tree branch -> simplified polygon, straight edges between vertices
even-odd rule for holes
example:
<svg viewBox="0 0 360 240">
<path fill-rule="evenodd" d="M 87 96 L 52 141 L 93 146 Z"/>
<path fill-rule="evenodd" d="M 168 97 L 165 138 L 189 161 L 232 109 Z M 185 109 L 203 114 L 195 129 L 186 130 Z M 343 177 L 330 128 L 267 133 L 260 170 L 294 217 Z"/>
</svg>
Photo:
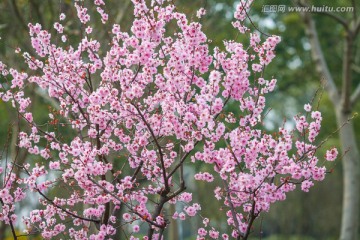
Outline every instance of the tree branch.
<svg viewBox="0 0 360 240">
<path fill-rule="evenodd" d="M 12 236 L 13 234 L 13 239 L 16 240 L 18 239 L 16 234 L 14 226 L 10 216 L 9 217 L 8 215 L 9 220 L 9 224 L 11 228 Z M 0 202 L 3 207 L 4 203 L 2 199 L 0 197 Z M 8 214 L 10 215 L 10 213 Z"/>
<path fill-rule="evenodd" d="M 110 195 L 117 200 L 126 206 L 130 211 L 138 216 L 143 220 L 147 222 L 151 225 L 161 228 L 164 227 L 158 224 L 158 223 L 151 220 L 147 218 L 143 215 L 136 211 L 127 203 L 122 200 L 115 194 L 111 192 L 104 187 L 102 186 L 93 179 L 92 178 L 88 178 L 91 182 L 100 188 L 106 193 Z"/>
<path fill-rule="evenodd" d="M 355 20 L 357 15 L 356 1 L 354 0 L 350 1 L 352 2 L 353 10 L 353 16 Z"/>
<path fill-rule="evenodd" d="M 316 13 L 322 14 L 328 16 L 336 21 L 342 25 L 343 25 L 343 27 L 347 30 L 349 29 L 349 25 L 347 21 L 343 18 L 342 17 L 331 12 L 323 11 L 322 12 L 318 12 Z"/>
<path fill-rule="evenodd" d="M 26 30 L 28 30 L 28 27 L 25 21 L 20 13 L 17 5 L 15 0 L 11 0 L 11 4 L 13 7 L 13 9 L 15 13 L 15 15 L 19 21 L 21 26 Z"/>
<path fill-rule="evenodd" d="M 188 152 L 182 157 L 180 161 L 168 175 L 168 179 L 176 172 L 179 167 L 183 164 L 186 159 L 192 152 L 200 141 L 198 141 L 194 143 L 194 145 L 193 149 Z M 229 96 L 226 100 L 225 100 L 222 111 L 217 114 L 214 118 L 215 120 L 219 117 L 221 113 L 225 108 L 226 104 L 229 102 L 231 95 L 230 93 Z"/>
<path fill-rule="evenodd" d="M 157 147 L 160 159 L 162 171 L 165 188 L 164 193 L 166 193 L 167 194 L 170 190 L 168 183 L 166 174 L 166 170 L 163 155 L 164 157 L 164 153 L 163 153 L 160 145 L 151 127 L 147 121 L 146 120 L 144 116 L 141 112 L 137 105 L 132 103 L 132 104 L 135 108 L 140 116 L 142 120 L 148 129 Z"/>
<path fill-rule="evenodd" d="M 92 219 L 84 217 L 78 216 L 78 215 L 73 213 L 59 205 L 55 203 L 55 201 L 49 198 L 43 193 L 40 190 L 37 186 L 36 182 L 35 184 L 35 188 L 34 188 L 44 199 L 50 203 L 55 207 L 66 213 L 71 216 L 75 218 L 81 219 L 82 220 L 96 223 L 100 223 L 100 220 Z M 23 169 L 28 176 L 31 176 L 30 172 L 23 166 L 21 166 L 15 163 L 16 166 Z"/>
<path fill-rule="evenodd" d="M 258 214 L 255 214 L 255 209 L 256 205 L 255 198 L 255 194 L 253 195 L 254 199 L 252 203 L 252 208 L 250 214 L 250 221 L 249 219 L 248 224 L 245 235 L 243 239 L 246 240 L 248 237 L 250 233 L 251 228 L 255 219 L 257 218 Z"/>
<path fill-rule="evenodd" d="M 225 184 L 226 192 L 226 197 L 229 203 L 231 212 L 234 222 L 236 229 L 237 232 L 238 230 L 239 237 L 236 239 L 240 239 L 240 237 L 244 237 L 246 235 L 243 235 L 240 229 L 240 225 L 238 220 L 234 205 L 233 204 L 231 199 L 230 190 L 228 185 L 226 181 L 227 180 L 223 180 L 224 186 Z"/>
<path fill-rule="evenodd" d="M 360 83 L 359 83 L 356 88 L 354 92 L 353 93 L 350 98 L 350 102 L 351 106 L 354 106 L 356 103 L 360 98 Z"/>
<path fill-rule="evenodd" d="M 341 98 L 342 110 L 345 114 L 351 112 L 351 103 L 350 99 L 352 82 L 352 72 L 351 67 L 353 60 L 353 42 L 354 40 L 353 35 L 351 31 L 347 31 L 347 33 L 344 44 L 344 54 L 343 63 L 342 84 L 342 91 Z"/>
<path fill-rule="evenodd" d="M 100 223 L 100 220 L 92 219 L 79 216 L 58 205 L 52 200 L 49 198 L 44 194 L 36 187 L 35 190 L 44 198 L 55 207 L 66 213 L 71 216 L 75 218 L 81 219 L 82 220 L 96 223 Z"/>
<path fill-rule="evenodd" d="M 236 156 L 231 146 L 224 137 L 225 144 L 226 142 L 227 147 L 229 150 L 234 159 L 237 164 L 237 167 L 238 165 L 240 171 L 243 172 L 243 170 L 240 164 L 240 162 Z"/>
<path fill-rule="evenodd" d="M 329 16 L 329 17 L 334 19 L 336 21 L 342 25 L 348 30 L 349 28 L 349 24 L 345 19 L 340 16 L 328 11 L 322 11 L 318 12 L 315 13 L 317 13 Z M 298 0 L 297 3 L 298 5 L 302 7 L 306 7 L 310 8 L 309 6 L 300 0 Z"/>
<path fill-rule="evenodd" d="M 135 180 L 137 175 L 140 171 L 144 163 L 144 161 L 141 161 L 139 165 L 136 169 L 131 179 L 131 181 L 134 181 Z"/>
<path fill-rule="evenodd" d="M 354 26 L 354 37 L 358 36 L 357 35 L 360 31 L 360 16 L 357 20 L 353 20 L 355 21 Z"/>
<path fill-rule="evenodd" d="M 338 100 L 340 96 L 339 95 L 338 90 L 336 86 L 333 78 L 330 72 L 321 47 L 316 28 L 315 23 L 310 14 L 310 13 L 305 12 L 301 14 L 301 15 L 307 27 L 306 30 L 311 46 L 312 57 L 316 65 L 317 70 L 325 79 L 325 86 L 324 86 L 328 93 L 330 98 L 334 105 L 337 105 Z"/>
</svg>

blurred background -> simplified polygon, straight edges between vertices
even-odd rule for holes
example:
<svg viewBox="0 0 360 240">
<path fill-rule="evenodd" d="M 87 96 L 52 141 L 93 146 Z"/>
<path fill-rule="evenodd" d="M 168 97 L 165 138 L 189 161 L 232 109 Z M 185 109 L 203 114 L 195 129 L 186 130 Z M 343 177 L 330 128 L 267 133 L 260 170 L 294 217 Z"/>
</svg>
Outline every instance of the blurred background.
<svg viewBox="0 0 360 240">
<path fill-rule="evenodd" d="M 316 69 L 316 65 L 311 54 L 311 43 L 306 33 L 308 27 L 301 12 L 291 11 L 292 2 L 285 0 L 256 0 L 249 14 L 251 21 L 248 20 L 250 28 L 255 29 L 270 35 L 275 34 L 281 36 L 282 40 L 276 50 L 277 58 L 266 68 L 265 75 L 267 79 L 274 77 L 278 79 L 277 90 L 268 97 L 267 106 L 272 108 L 264 127 L 271 131 L 286 123 L 292 127 L 292 117 L 302 110 L 304 104 L 310 102 L 317 90 L 322 88 L 320 83 L 323 76 Z M 343 182 L 342 159 L 340 158 L 329 167 L 333 170 L 324 181 L 317 184 L 307 193 L 296 191 L 289 194 L 286 201 L 273 205 L 269 213 L 262 214 L 255 225 L 251 239 L 305 239 L 339 239 L 341 225 Z M 18 47 L 32 53 L 28 32 L 27 22 L 40 23 L 55 34 L 52 26 L 62 12 L 66 13 L 68 21 L 65 27 L 65 33 L 71 43 L 80 39 L 81 27 L 75 17 L 76 13 L 70 0 L 0 0 L 0 60 L 7 64 L 26 71 L 26 66 L 14 53 L 14 49 Z M 196 10 L 201 7 L 207 9 L 207 15 L 202 19 L 203 29 L 214 45 L 223 47 L 222 40 L 233 39 L 238 36 L 231 23 L 237 1 L 225 0 L 173 0 L 180 11 L 187 13 L 190 19 L 196 19 Z M 316 28 L 323 54 L 335 84 L 340 90 L 344 79 L 343 70 L 344 52 L 344 43 L 348 35 L 344 26 L 332 16 L 322 13 L 311 13 L 311 18 L 316 22 Z M 335 108 L 325 89 L 320 102 L 320 109 L 323 114 L 323 122 L 320 141 L 330 137 L 325 144 L 326 148 L 334 146 L 341 148 L 341 143 L 337 131 L 339 126 L 336 122 Z M 16 113 L 4 103 L 0 101 L 0 150 L 7 149 L 10 157 L 15 150 L 15 136 L 21 127 L 16 121 Z M 197 192 L 195 201 L 204 202 L 201 214 L 218 223 L 225 232 L 227 225 L 223 218 L 224 214 L 217 201 L 210 192 L 211 187 L 200 182 L 193 182 L 190 187 L 193 192 Z M 110 23 L 120 23 L 122 30 L 128 29 L 133 18 L 131 0 L 126 0 L 107 1 Z M 354 7 L 353 10 L 332 13 L 349 23 L 360 14 L 360 2 L 351 0 L 333 1 L 305 1 L 310 6 Z M 198 217 L 190 221 L 174 222 L 176 226 L 167 232 L 167 239 L 194 239 L 194 233 L 202 220 Z M 346 94 L 352 94 L 360 83 L 360 37 L 353 38 L 350 85 L 351 91 Z M 32 106 L 37 119 L 47 118 L 41 114 L 51 103 L 34 88 L 32 94 L 36 100 Z M 93 35 L 106 43 L 109 39 L 108 31 L 98 22 Z M 360 118 L 353 118 L 352 121 L 357 149 L 360 145 Z M 185 169 L 189 176 L 198 169 L 206 170 L 208 166 L 198 164 L 194 170 L 192 164 Z M 360 101 L 354 101 L 349 111 L 351 117 L 360 110 Z M 0 225 L 0 239 L 10 238 L 4 225 Z M 23 152 L 20 159 L 27 162 L 27 154 Z M 237 37 L 238 41 L 248 42 L 247 38 Z M 96 11 L 91 11 L 92 17 L 98 18 Z M 29 239 L 40 239 L 37 235 Z M 36 201 L 28 204 L 37 205 Z M 355 214 L 360 214 L 358 207 Z M 357 193 L 360 189 L 352 189 Z"/>
</svg>

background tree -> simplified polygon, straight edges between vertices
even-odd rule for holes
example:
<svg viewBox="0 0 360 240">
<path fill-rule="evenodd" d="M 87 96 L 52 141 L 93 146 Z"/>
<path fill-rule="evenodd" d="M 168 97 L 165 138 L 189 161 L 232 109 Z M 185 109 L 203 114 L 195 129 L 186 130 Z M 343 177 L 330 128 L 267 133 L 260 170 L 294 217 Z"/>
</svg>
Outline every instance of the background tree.
<svg viewBox="0 0 360 240">
<path fill-rule="evenodd" d="M 359 151 L 353 122 L 348 120 L 352 118 L 354 109 L 360 97 L 360 89 L 359 72 L 355 81 L 353 72 L 358 70 L 359 62 L 359 45 L 360 17 L 356 14 L 359 7 L 353 0 L 352 3 L 353 11 L 343 16 L 337 13 L 325 12 L 323 14 L 329 16 L 329 21 L 333 21 L 341 26 L 343 31 L 342 46 L 342 72 L 341 77 L 337 77 L 328 66 L 327 59 L 323 51 L 319 38 L 315 21 L 311 13 L 305 12 L 302 13 L 311 46 L 313 60 L 316 65 L 317 70 L 325 80 L 325 87 L 333 104 L 336 115 L 337 124 L 340 129 L 340 137 L 341 147 L 344 155 L 343 159 L 344 183 L 343 203 L 341 232 L 340 239 L 347 240 L 358 238 L 359 224 L 360 175 L 359 156 Z M 299 6 L 307 6 L 302 2 L 298 2 Z"/>
</svg>

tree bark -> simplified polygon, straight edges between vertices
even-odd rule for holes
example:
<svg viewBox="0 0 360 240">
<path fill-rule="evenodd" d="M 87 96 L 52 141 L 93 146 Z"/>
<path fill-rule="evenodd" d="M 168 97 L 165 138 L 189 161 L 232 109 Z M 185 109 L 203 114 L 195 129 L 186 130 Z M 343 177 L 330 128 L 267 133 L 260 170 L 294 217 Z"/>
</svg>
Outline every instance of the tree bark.
<svg viewBox="0 0 360 240">
<path fill-rule="evenodd" d="M 344 154 L 342 162 L 343 168 L 343 193 L 342 214 L 341 231 L 340 236 L 340 240 L 353 240 L 358 239 L 359 206 L 360 177 L 359 168 L 359 150 L 357 146 L 354 131 L 354 127 L 352 121 L 340 128 L 340 139 L 342 151 L 343 155 Z M 345 114 L 341 109 L 337 109 L 337 121 L 339 127 L 345 123 L 350 118 L 349 114 Z"/>
<path fill-rule="evenodd" d="M 360 178 L 360 160 L 359 151 L 356 140 L 353 122 L 349 120 L 352 116 L 353 107 L 360 97 L 360 84 L 351 95 L 352 81 L 352 71 L 351 67 L 354 62 L 353 54 L 354 46 L 353 44 L 360 28 L 360 21 L 354 25 L 350 25 L 339 17 L 335 17 L 336 21 L 344 26 L 346 33 L 344 40 L 344 47 L 342 77 L 341 81 L 342 87 L 341 93 L 340 93 L 330 72 L 320 44 L 316 28 L 315 23 L 310 13 L 304 12 L 302 17 L 306 26 L 306 30 L 311 46 L 312 57 L 317 70 L 326 81 L 325 88 L 333 104 L 336 113 L 337 123 L 339 129 L 340 141 L 343 157 L 342 163 L 343 167 L 343 191 L 342 216 L 340 240 L 353 240 L 358 239 L 359 220 Z M 303 3 L 299 2 L 300 6 Z"/>
</svg>

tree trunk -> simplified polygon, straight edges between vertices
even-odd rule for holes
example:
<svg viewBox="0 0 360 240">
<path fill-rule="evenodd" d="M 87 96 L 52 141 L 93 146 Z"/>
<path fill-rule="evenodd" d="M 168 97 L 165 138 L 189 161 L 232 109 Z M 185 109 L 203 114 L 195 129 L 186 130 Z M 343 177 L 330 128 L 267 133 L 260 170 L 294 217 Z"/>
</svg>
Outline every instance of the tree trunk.
<svg viewBox="0 0 360 240">
<path fill-rule="evenodd" d="M 356 20 L 356 25 L 349 24 L 340 17 L 335 16 L 335 20 L 345 27 L 346 36 L 344 42 L 343 66 L 341 83 L 342 87 L 341 95 L 330 71 L 323 53 L 314 21 L 310 13 L 305 12 L 301 14 L 306 25 L 306 30 L 311 46 L 312 57 L 316 66 L 317 70 L 325 80 L 325 88 L 334 106 L 336 113 L 338 127 L 340 128 L 340 142 L 343 155 L 343 204 L 340 240 L 358 240 L 359 218 L 359 205 L 360 181 L 359 150 L 356 141 L 353 122 L 349 120 L 351 117 L 352 108 L 360 98 L 360 83 L 355 91 L 351 95 L 352 81 L 352 71 L 351 67 L 354 63 L 353 52 L 354 54 L 354 44 L 356 36 L 360 30 L 360 20 Z M 299 0 L 298 6 L 306 6 Z"/>
<path fill-rule="evenodd" d="M 343 203 L 342 216 L 340 240 L 354 240 L 358 239 L 358 231 L 359 209 L 359 201 L 360 179 L 359 156 L 359 151 L 356 142 L 353 124 L 353 122 L 347 120 L 351 117 L 349 113 L 344 113 L 339 107 L 336 112 L 337 118 L 338 126 L 341 127 L 340 132 L 340 139 L 343 156 Z M 347 122 L 343 127 L 340 126 Z"/>
<path fill-rule="evenodd" d="M 178 220 L 176 219 L 171 218 L 170 221 L 171 222 L 170 225 L 168 235 L 168 239 L 177 240 L 179 239 L 178 224 Z M 176 211 L 176 207 L 175 204 L 170 204 L 169 211 L 170 209 L 170 214 L 172 214 Z"/>
</svg>

